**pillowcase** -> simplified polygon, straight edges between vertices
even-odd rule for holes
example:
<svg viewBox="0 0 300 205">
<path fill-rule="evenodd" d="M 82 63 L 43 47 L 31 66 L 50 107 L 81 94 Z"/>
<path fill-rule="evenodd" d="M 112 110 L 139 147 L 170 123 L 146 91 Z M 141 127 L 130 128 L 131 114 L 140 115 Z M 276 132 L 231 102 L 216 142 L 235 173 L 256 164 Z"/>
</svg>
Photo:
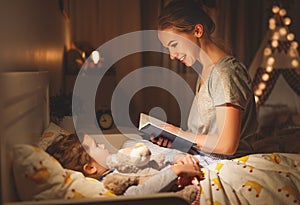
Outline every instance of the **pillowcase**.
<svg viewBox="0 0 300 205">
<path fill-rule="evenodd" d="M 49 145 L 57 138 L 63 134 L 66 135 L 72 134 L 69 131 L 64 129 L 52 122 L 51 122 L 48 127 L 44 131 L 41 138 L 38 143 L 38 147 L 39 147 L 44 150 L 46 150 Z"/>
<path fill-rule="evenodd" d="M 18 144 L 13 147 L 13 171 L 15 179 L 17 192 L 21 201 L 34 200 L 59 199 L 88 198 L 106 196 L 115 196 L 106 190 L 101 182 L 95 179 L 86 177 L 80 172 L 64 169 L 57 160 L 41 149 L 34 146 L 23 144 Z"/>
</svg>

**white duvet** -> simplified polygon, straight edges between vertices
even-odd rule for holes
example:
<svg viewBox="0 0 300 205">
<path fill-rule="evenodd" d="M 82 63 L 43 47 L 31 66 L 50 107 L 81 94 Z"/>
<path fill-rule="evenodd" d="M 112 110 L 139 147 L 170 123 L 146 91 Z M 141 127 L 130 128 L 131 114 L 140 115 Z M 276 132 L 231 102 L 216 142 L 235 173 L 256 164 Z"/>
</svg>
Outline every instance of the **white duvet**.
<svg viewBox="0 0 300 205">
<path fill-rule="evenodd" d="M 223 160 L 205 167 L 203 171 L 205 175 L 205 179 L 201 181 L 200 204 L 243 204 L 272 204 L 270 205 L 278 204 L 299 204 L 300 182 L 300 154 L 271 153 L 273 154 L 255 154 L 232 160 Z"/>
</svg>

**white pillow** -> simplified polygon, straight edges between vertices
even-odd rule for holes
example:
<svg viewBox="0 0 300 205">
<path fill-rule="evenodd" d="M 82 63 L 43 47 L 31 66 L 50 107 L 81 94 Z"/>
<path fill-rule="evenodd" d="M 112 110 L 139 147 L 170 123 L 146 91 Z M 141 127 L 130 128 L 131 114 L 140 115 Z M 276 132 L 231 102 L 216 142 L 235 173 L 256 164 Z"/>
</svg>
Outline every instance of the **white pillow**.
<svg viewBox="0 0 300 205">
<path fill-rule="evenodd" d="M 44 150 L 46 150 L 49 145 L 58 137 L 62 135 L 62 134 L 67 135 L 72 134 L 69 131 L 64 129 L 52 122 L 51 122 L 48 127 L 44 131 L 41 138 L 38 143 L 38 147 L 39 147 Z"/>
<path fill-rule="evenodd" d="M 13 147 L 13 154 L 14 158 L 13 163 L 13 171 L 15 179 L 17 192 L 20 200 L 36 200 L 59 199 L 85 198 L 107 196 L 115 196 L 106 190 L 101 182 L 95 179 L 86 177 L 80 172 L 64 169 L 57 160 L 41 149 L 34 146 L 23 144 L 18 144 Z"/>
</svg>

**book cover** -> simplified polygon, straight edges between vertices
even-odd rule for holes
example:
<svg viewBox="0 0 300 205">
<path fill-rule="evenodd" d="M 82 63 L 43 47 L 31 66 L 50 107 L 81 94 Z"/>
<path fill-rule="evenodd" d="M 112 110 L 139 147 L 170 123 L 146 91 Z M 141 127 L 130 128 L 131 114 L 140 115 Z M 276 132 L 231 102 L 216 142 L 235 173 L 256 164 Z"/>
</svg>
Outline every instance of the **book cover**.
<svg viewBox="0 0 300 205">
<path fill-rule="evenodd" d="M 151 135 L 155 138 L 159 138 L 157 137 L 161 136 L 168 139 L 168 140 L 172 141 L 172 145 L 171 148 L 181 150 L 179 151 L 187 152 L 189 151 L 191 147 L 195 145 L 194 142 L 188 140 L 176 134 L 169 131 L 163 129 L 164 126 L 169 124 L 158 119 L 148 115 L 142 113 L 140 114 L 139 129 L 140 131 L 145 134 L 143 137 L 144 139 L 149 140 Z"/>
</svg>

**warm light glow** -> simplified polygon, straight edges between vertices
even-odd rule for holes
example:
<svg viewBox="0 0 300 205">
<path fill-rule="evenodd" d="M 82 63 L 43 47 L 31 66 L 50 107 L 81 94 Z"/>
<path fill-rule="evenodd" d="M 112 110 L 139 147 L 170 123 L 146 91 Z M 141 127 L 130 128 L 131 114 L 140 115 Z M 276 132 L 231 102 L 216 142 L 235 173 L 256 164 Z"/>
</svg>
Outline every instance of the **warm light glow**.
<svg viewBox="0 0 300 205">
<path fill-rule="evenodd" d="M 267 64 L 269 65 L 273 65 L 275 61 L 275 58 L 273 57 L 269 57 L 267 60 Z"/>
<path fill-rule="evenodd" d="M 99 62 L 100 58 L 100 53 L 97 51 L 93 51 L 92 54 L 92 59 L 95 65 L 96 64 Z"/>
<path fill-rule="evenodd" d="M 262 75 L 262 80 L 264 81 L 268 81 L 270 77 L 269 74 L 266 73 Z"/>
<path fill-rule="evenodd" d="M 268 47 L 264 49 L 264 55 L 267 56 L 271 54 L 272 52 L 271 48 Z"/>
<path fill-rule="evenodd" d="M 271 44 L 273 48 L 277 48 L 279 44 L 278 40 L 272 40 Z"/>
<path fill-rule="evenodd" d="M 280 9 L 279 11 L 279 15 L 283 17 L 284 16 L 286 15 L 286 10 L 284 9 Z"/>
<path fill-rule="evenodd" d="M 84 60 L 86 56 L 85 52 L 82 52 L 82 57 Z"/>
<path fill-rule="evenodd" d="M 272 11 L 274 14 L 278 13 L 280 9 L 278 6 L 273 6 Z"/>
<path fill-rule="evenodd" d="M 279 32 L 282 37 L 283 36 L 287 34 L 287 32 L 286 28 L 282 27 L 279 29 Z"/>
<path fill-rule="evenodd" d="M 296 57 L 297 53 L 295 49 L 290 48 L 289 51 L 289 55 L 292 57 Z"/>
<path fill-rule="evenodd" d="M 292 41 L 294 40 L 295 36 L 293 33 L 289 33 L 287 36 L 287 40 Z"/>
<path fill-rule="evenodd" d="M 288 26 L 289 25 L 291 24 L 291 19 L 289 17 L 285 17 L 284 20 L 284 24 Z"/>
<path fill-rule="evenodd" d="M 292 41 L 294 42 L 291 42 L 291 46 L 293 49 L 297 49 L 298 47 L 298 43 L 296 41 Z"/>
<path fill-rule="evenodd" d="M 269 24 L 269 28 L 270 30 L 274 30 L 276 27 L 276 25 L 274 24 Z"/>
<path fill-rule="evenodd" d="M 255 96 L 255 102 L 258 103 L 259 101 L 259 97 Z"/>
<path fill-rule="evenodd" d="M 270 18 L 269 20 L 269 24 L 276 24 L 276 22 L 275 18 Z"/>
<path fill-rule="evenodd" d="M 297 59 L 293 59 L 291 63 L 292 66 L 296 68 L 297 67 L 299 66 L 299 61 Z"/>
<path fill-rule="evenodd" d="M 259 87 L 260 90 L 264 90 L 266 88 L 266 84 L 264 83 L 260 83 L 258 87 Z"/>
<path fill-rule="evenodd" d="M 257 96 L 261 96 L 262 94 L 262 90 L 258 89 L 255 91 L 255 95 Z"/>
<path fill-rule="evenodd" d="M 279 32 L 274 32 L 273 36 L 271 37 L 275 40 L 279 40 L 280 36 Z"/>
<path fill-rule="evenodd" d="M 266 72 L 270 73 L 271 72 L 273 71 L 273 67 L 271 66 L 267 66 L 266 68 Z"/>
</svg>

